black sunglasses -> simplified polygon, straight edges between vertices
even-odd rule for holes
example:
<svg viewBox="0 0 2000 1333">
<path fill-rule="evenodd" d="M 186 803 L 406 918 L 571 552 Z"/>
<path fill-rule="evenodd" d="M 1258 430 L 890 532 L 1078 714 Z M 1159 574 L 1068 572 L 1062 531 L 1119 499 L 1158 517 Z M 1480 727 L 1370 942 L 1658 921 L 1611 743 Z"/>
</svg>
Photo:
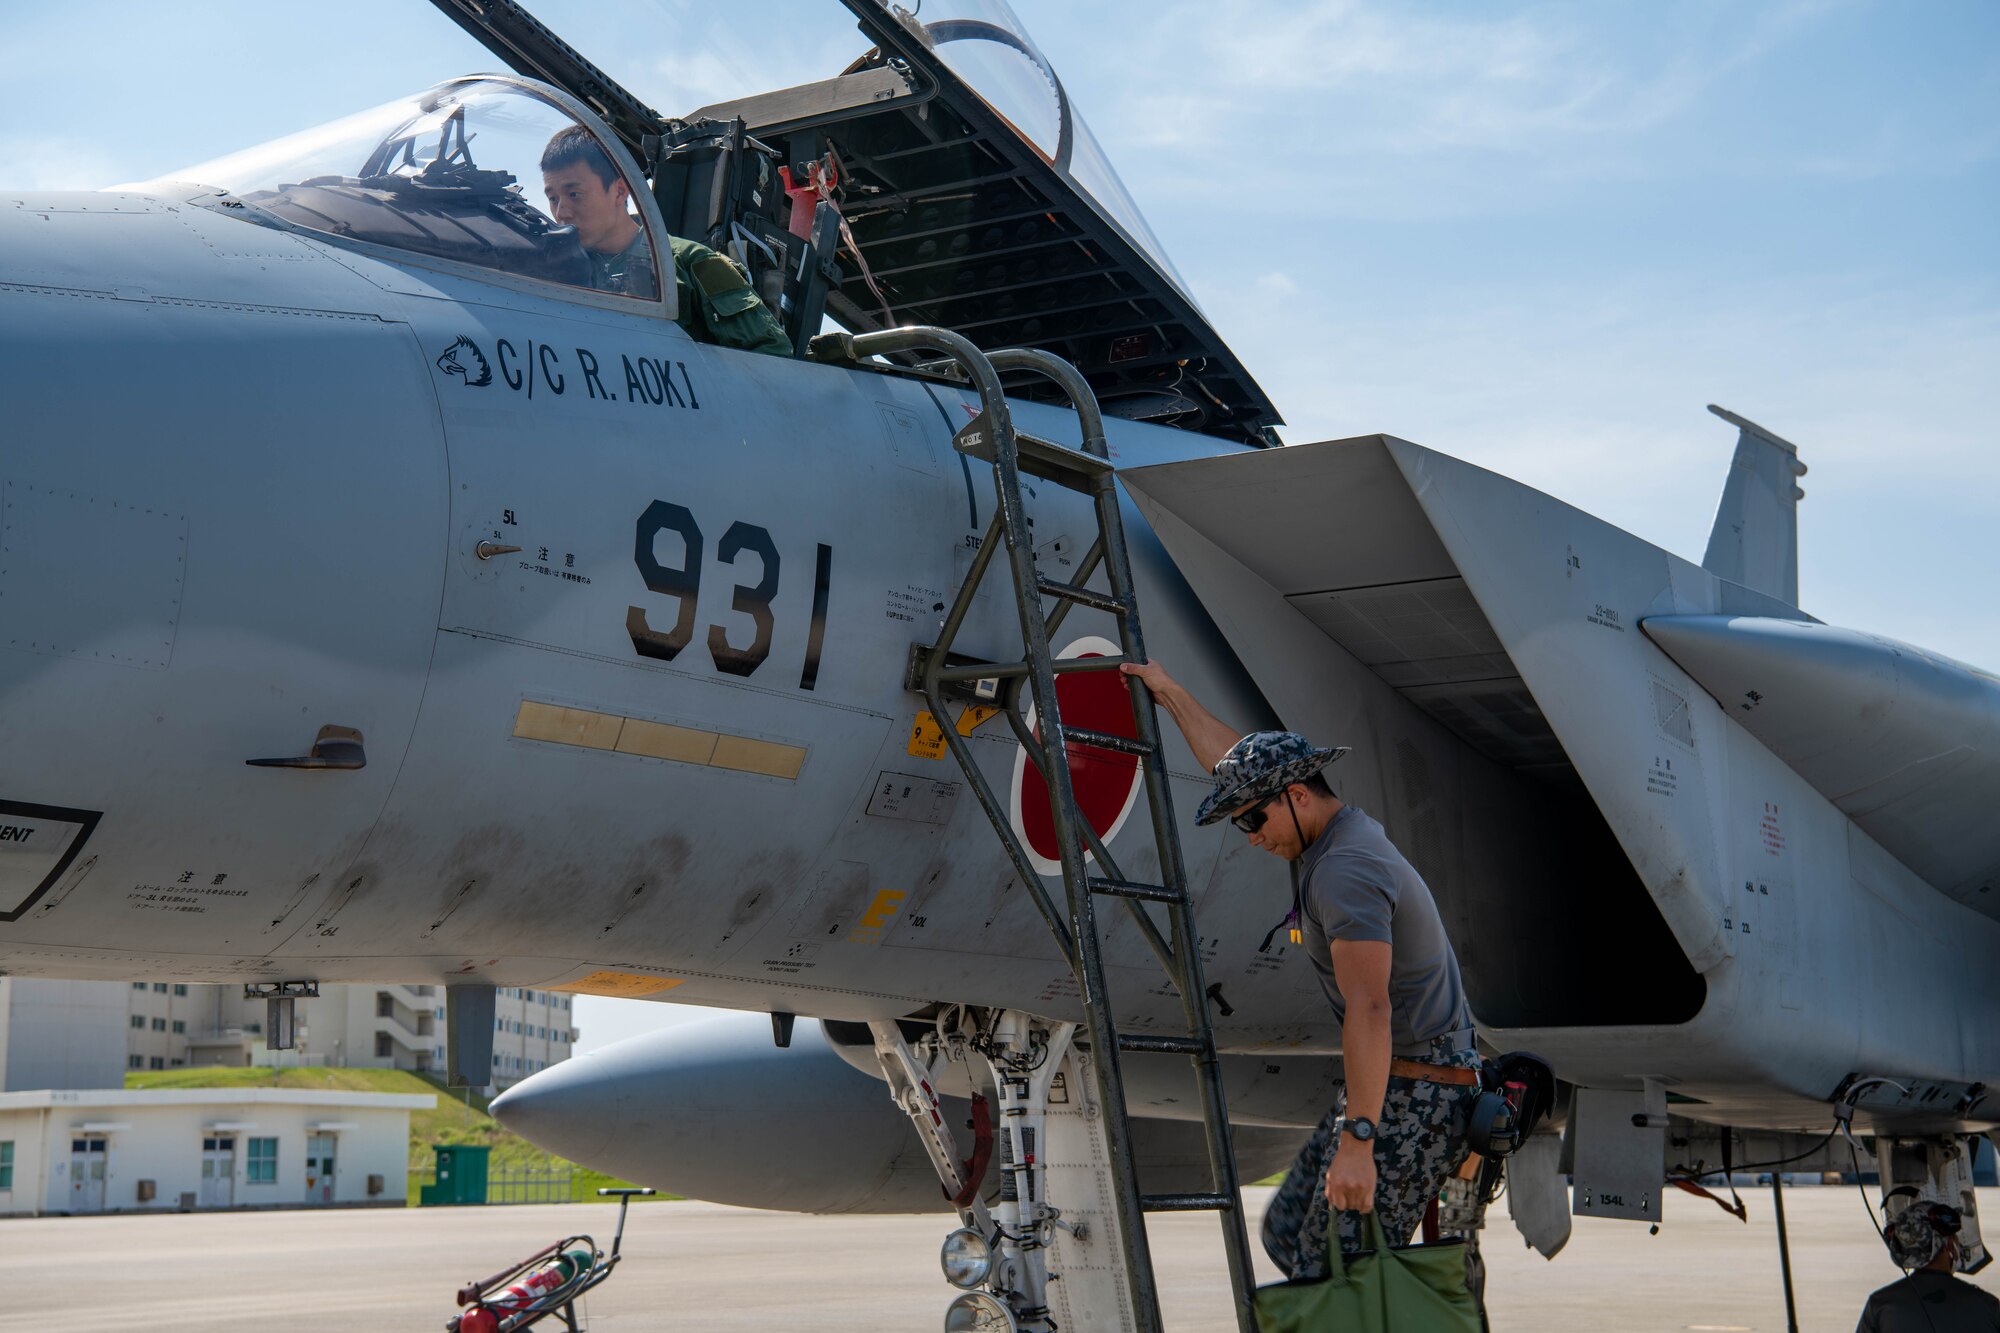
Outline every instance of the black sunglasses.
<svg viewBox="0 0 2000 1333">
<path fill-rule="evenodd" d="M 1269 806 L 1286 793 L 1282 791 L 1260 802 L 1257 806 L 1230 817 L 1231 823 L 1238 829 L 1246 834 L 1254 834 L 1260 831 L 1269 818 Z"/>
</svg>

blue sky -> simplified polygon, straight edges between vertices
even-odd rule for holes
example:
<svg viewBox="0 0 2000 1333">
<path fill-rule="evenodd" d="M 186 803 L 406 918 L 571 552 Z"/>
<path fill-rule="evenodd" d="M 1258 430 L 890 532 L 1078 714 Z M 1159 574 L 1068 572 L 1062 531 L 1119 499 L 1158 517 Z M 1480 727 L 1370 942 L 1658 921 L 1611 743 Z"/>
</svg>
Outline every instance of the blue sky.
<svg viewBox="0 0 2000 1333">
<path fill-rule="evenodd" d="M 1070 3 L 1018 0 L 1017 6 L 1203 306 L 1280 405 L 1291 442 L 1386 430 L 1507 473 L 1699 560 L 1735 433 L 1701 409 L 1717 401 L 1798 443 L 1810 468 L 1801 515 L 1802 600 L 1814 614 L 2000 669 L 2000 209 L 2000 5 L 1987 0 L 1611 3 Z M 495 61 L 422 0 L 356 0 L 335 9 L 256 3 L 73 3 L 14 11 L 0 35 L 0 187 L 89 186 L 144 177 L 327 120 Z M 861 45 L 836 4 L 530 1 L 530 7 L 664 112 L 831 74 Z"/>
</svg>

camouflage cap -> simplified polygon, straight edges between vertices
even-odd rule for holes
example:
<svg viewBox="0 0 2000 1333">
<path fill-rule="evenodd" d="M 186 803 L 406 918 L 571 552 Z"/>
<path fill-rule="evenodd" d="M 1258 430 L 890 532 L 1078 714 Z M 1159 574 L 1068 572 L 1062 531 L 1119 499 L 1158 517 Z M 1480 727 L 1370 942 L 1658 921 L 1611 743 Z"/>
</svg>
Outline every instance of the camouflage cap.
<svg viewBox="0 0 2000 1333">
<path fill-rule="evenodd" d="M 1903 1269 L 1918 1269 L 1931 1262 L 1944 1248 L 1949 1231 L 1939 1226 L 1938 1211 L 1947 1211 L 1928 1201 L 1918 1200 L 1910 1203 L 1889 1220 L 1884 1236 L 1894 1262 Z"/>
<path fill-rule="evenodd" d="M 1197 813 L 1197 824 L 1206 826 L 1219 821 L 1235 810 L 1273 796 L 1288 786 L 1312 776 L 1350 751 L 1347 747 L 1315 748 L 1305 737 L 1288 731 L 1259 731 L 1242 737 L 1213 767 L 1217 788 L 1203 801 Z"/>
</svg>

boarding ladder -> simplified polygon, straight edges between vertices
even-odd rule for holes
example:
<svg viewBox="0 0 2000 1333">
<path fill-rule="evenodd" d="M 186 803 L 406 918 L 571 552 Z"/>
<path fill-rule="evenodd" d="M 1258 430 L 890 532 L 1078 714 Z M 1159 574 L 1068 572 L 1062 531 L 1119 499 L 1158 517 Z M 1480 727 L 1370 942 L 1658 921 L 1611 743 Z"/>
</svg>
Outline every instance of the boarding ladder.
<svg viewBox="0 0 2000 1333">
<path fill-rule="evenodd" d="M 1073 365 L 1043 350 L 1017 349 L 983 352 L 963 336 L 939 328 L 911 327 L 864 334 L 829 333 L 814 339 L 812 353 L 819 360 L 852 364 L 874 355 L 942 353 L 979 395 L 980 413 L 954 436 L 954 448 L 992 466 L 998 504 L 935 642 L 913 652 L 910 684 L 920 688 L 947 744 L 1074 974 L 1082 1002 L 1098 1097 L 1105 1112 L 1113 1197 L 1130 1303 L 1139 1333 L 1161 1333 L 1158 1293 L 1144 1225 L 1145 1212 L 1213 1210 L 1220 1214 L 1237 1321 L 1242 1333 L 1255 1333 L 1251 1259 L 1193 915 L 1155 705 L 1142 681 L 1129 680 L 1135 737 L 1064 727 L 1055 677 L 1071 671 L 1106 671 L 1147 659 L 1115 478 L 1096 397 Z M 1206 1193 L 1142 1194 L 1138 1186 L 1118 1053 L 1124 1050 L 1187 1055 L 1199 1086 L 1212 1188 Z M 999 681 L 997 700 L 1050 793 L 1066 898 L 1061 908 L 1051 900 L 999 797 L 948 716 L 946 690 L 970 690 L 983 681 Z M 1070 766 L 1070 744 L 1138 757 L 1163 881 L 1143 884 L 1125 877 L 1076 803 Z M 1186 1035 L 1119 1034 L 1105 980 L 1095 913 L 1097 896 L 1121 898 L 1180 994 Z M 1088 495 L 1094 502 L 1098 532 L 1072 581 L 1058 582 L 1038 573 L 1023 486 L 1023 473 Z M 1025 651 L 1018 663 L 975 662 L 954 656 L 953 645 L 996 553 L 1004 548 Z M 1002 385 L 1001 373 L 1038 374 L 1064 391 L 1081 424 L 1082 451 L 1015 431 Z M 1050 640 L 1073 605 L 1108 613 L 1118 622 L 1121 656 L 1055 659 Z M 1163 938 L 1145 903 L 1165 906 L 1170 938 Z M 1086 587 L 1100 563 L 1107 574 L 1108 593 Z M 1024 692 L 1034 704 L 1037 726 L 1031 730 L 1023 714 Z"/>
</svg>

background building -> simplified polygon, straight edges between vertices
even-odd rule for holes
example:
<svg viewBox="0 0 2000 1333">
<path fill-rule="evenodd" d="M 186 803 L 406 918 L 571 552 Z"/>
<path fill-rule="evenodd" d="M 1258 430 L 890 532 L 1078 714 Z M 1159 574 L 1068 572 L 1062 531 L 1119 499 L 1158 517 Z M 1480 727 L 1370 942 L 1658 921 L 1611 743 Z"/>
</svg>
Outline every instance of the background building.
<svg viewBox="0 0 2000 1333">
<path fill-rule="evenodd" d="M 0 977 L 0 1090 L 121 1088 L 127 1070 L 161 1070 L 199 1066 L 297 1066 L 374 1067 L 440 1073 L 445 1065 L 445 989 L 427 985 L 349 985 L 325 987 L 317 998 L 298 1001 L 298 1048 L 274 1053 L 265 1048 L 266 1001 L 242 998 L 241 987 L 158 981 L 134 982 L 59 981 Z M 523 988 L 502 988 L 496 996 L 495 1049 L 490 1087 L 505 1087 L 572 1054 L 576 1038 L 569 995 Z"/>
<path fill-rule="evenodd" d="M 578 1033 L 572 1025 L 571 995 L 524 988 L 501 988 L 497 995 L 492 1087 L 505 1087 L 571 1056 Z M 437 1054 L 439 1068 L 443 1066 L 443 1051 L 441 1045 Z"/>
<path fill-rule="evenodd" d="M 390 1094 L 257 1087 L 245 1089 L 0 1091 L 0 1216 L 115 1212 L 332 1206 L 404 1206 L 407 1195 L 409 1113 L 433 1107 L 436 1094 Z"/>
<path fill-rule="evenodd" d="M 118 983 L 90 983 L 119 988 L 126 1001 L 125 1069 L 162 1069 L 187 1065 L 190 1039 L 217 1026 L 222 987 L 162 982 L 135 982 L 125 989 Z M 41 1086 L 9 1083 L 10 1088 Z M 123 1086 L 122 1075 L 109 1086 Z"/>
<path fill-rule="evenodd" d="M 326 986 L 318 998 L 298 1001 L 299 1050 L 285 1053 L 266 1052 L 263 1044 L 264 1000 L 242 1000 L 239 988 L 191 987 L 220 993 L 211 1001 L 189 998 L 214 1007 L 214 1016 L 188 1031 L 201 1034 L 185 1050 L 164 1052 L 166 1066 L 153 1065 L 154 1052 L 145 1051 L 146 1064 L 132 1063 L 133 1068 L 173 1067 L 177 1058 L 191 1064 L 288 1064 L 395 1068 L 416 1072 L 442 1072 L 445 1066 L 445 988 L 425 985 Z M 490 1087 L 503 1088 L 572 1055 L 578 1033 L 572 1025 L 572 996 L 541 990 L 501 987 L 495 999 L 495 1036 Z M 146 1029 L 133 1026 L 134 1039 L 156 1031 L 163 1016 L 169 1038 L 176 1035 L 171 1013 L 154 1014 L 161 1005 L 187 1004 L 171 986 L 148 982 L 146 991 L 133 990 L 134 1020 L 144 1011 Z"/>
<path fill-rule="evenodd" d="M 120 983 L 0 977 L 0 1089 L 68 1089 L 122 1087 L 130 1037 L 140 1033 L 128 1026 L 126 992 Z"/>
</svg>

